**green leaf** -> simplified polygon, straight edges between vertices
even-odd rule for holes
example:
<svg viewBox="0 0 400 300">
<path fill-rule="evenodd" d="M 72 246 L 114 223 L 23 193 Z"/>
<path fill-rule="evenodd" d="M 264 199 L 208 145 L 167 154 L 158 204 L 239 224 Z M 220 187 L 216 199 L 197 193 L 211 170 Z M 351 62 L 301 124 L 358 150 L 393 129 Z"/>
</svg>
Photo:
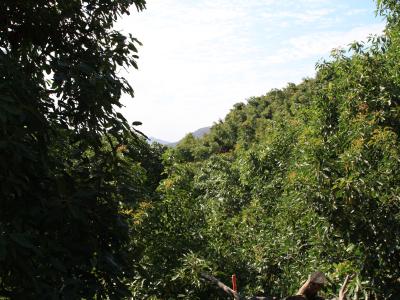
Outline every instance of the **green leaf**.
<svg viewBox="0 0 400 300">
<path fill-rule="evenodd" d="M 17 243 L 21 246 L 26 247 L 24 248 L 32 249 L 35 247 L 31 242 L 26 236 L 26 234 L 17 233 L 13 233 L 9 235 L 11 239 L 12 240 Z"/>
</svg>

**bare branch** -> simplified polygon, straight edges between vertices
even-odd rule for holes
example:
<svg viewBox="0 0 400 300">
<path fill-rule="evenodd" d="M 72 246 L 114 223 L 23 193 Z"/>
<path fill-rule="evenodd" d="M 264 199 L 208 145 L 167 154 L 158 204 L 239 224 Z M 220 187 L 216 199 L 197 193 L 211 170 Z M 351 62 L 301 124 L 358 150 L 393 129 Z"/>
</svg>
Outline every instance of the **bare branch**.
<svg viewBox="0 0 400 300">
<path fill-rule="evenodd" d="M 254 297 L 246 298 L 242 296 L 237 292 L 236 292 L 213 276 L 208 274 L 202 273 L 201 272 L 201 277 L 209 281 L 217 286 L 234 299 L 237 300 L 271 300 L 271 298 L 254 296 L 256 297 Z"/>
<path fill-rule="evenodd" d="M 339 296 L 338 300 L 346 300 L 346 294 L 348 290 L 347 287 L 351 278 L 351 276 L 347 275 L 343 284 L 339 292 Z"/>
<path fill-rule="evenodd" d="M 318 292 L 326 283 L 326 278 L 323 272 L 317 271 L 310 275 L 308 279 L 299 290 L 296 294 L 304 296 L 308 299 L 313 299 L 317 296 Z"/>
<path fill-rule="evenodd" d="M 244 298 L 241 298 L 239 294 L 223 283 L 216 278 L 214 276 L 203 273 L 201 275 L 202 278 L 206 279 L 216 285 L 226 293 L 228 294 L 236 300 L 241 300 Z"/>
</svg>

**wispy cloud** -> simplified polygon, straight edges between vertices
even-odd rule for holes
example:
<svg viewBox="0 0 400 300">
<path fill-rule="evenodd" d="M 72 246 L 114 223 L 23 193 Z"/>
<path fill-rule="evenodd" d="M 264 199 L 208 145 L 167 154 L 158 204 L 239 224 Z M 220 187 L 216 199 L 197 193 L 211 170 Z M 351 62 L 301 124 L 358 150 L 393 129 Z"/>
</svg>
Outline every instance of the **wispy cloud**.
<svg viewBox="0 0 400 300">
<path fill-rule="evenodd" d="M 346 12 L 347 17 L 348 16 L 352 16 L 361 14 L 369 12 L 368 11 L 368 9 L 362 8 L 354 8 L 356 9 L 351 9 Z"/>
<path fill-rule="evenodd" d="M 136 94 L 135 102 L 125 99 L 127 106 L 124 111 L 128 119 L 144 121 L 144 132 L 162 139 L 173 140 L 179 139 L 184 133 L 209 124 L 223 117 L 235 102 L 242 101 L 248 97 L 265 93 L 268 89 L 281 86 L 290 81 L 298 81 L 303 77 L 312 75 L 314 65 L 317 59 L 328 55 L 332 48 L 345 45 L 355 40 L 363 39 L 370 33 L 378 33 L 384 26 L 373 20 L 373 3 L 359 7 L 357 0 L 286 0 L 211 0 L 154 0 L 148 3 L 148 10 L 139 15 L 121 20 L 118 27 L 131 32 L 143 42 L 144 46 L 140 48 L 139 71 L 128 74 L 134 86 Z M 346 17 L 346 12 L 354 11 L 351 17 Z"/>
<path fill-rule="evenodd" d="M 379 23 L 365 26 L 356 27 L 347 32 L 333 31 L 329 31 L 315 32 L 291 38 L 285 42 L 283 47 L 273 55 L 266 57 L 264 64 L 279 64 L 286 63 L 297 60 L 301 60 L 309 58 L 314 58 L 317 56 L 325 56 L 330 51 L 335 48 L 348 48 L 349 44 L 355 41 L 364 41 L 370 35 L 383 34 L 384 24 Z"/>
</svg>

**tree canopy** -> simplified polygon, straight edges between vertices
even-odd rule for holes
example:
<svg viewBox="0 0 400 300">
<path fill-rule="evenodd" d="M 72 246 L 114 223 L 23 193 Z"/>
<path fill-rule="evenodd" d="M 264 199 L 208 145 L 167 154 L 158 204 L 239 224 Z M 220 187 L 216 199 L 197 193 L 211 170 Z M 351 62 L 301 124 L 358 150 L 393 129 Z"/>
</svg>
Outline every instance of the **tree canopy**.
<svg viewBox="0 0 400 300">
<path fill-rule="evenodd" d="M 155 177 L 147 178 L 147 174 L 156 175 L 156 155 L 116 109 L 121 106 L 120 99 L 122 92 L 133 96 L 133 88 L 117 72 L 119 67 L 136 66 L 138 41 L 131 36 L 125 36 L 112 27 L 120 15 L 129 13 L 129 8 L 132 4 L 139 10 L 145 9 L 145 0 L 121 1 L 94 0 L 80 1 L 36 1 L 2 1 L 0 5 L 1 19 L 0 44 L 0 167 L 1 205 L 0 214 L 0 295 L 14 299 L 57 299 L 102 298 L 121 299 L 129 294 L 125 281 L 132 276 L 134 263 L 129 216 L 126 212 L 141 199 L 153 193 Z"/>
<path fill-rule="evenodd" d="M 354 42 L 348 50 L 333 50 L 329 60 L 318 63 L 316 76 L 234 105 L 225 118 L 214 124 L 209 133 L 200 139 L 188 134 L 176 147 L 167 149 L 159 144 L 150 145 L 136 127 L 140 122 L 130 125 L 119 111 L 121 94 L 134 95 L 132 86 L 117 72 L 122 67 L 136 67 L 138 40 L 114 29 L 114 22 L 132 7 L 139 11 L 145 8 L 145 0 L 77 0 L 18 1 L 4 0 L 0 5 L 0 47 L 0 277 L 0 298 L 11 299 L 188 299 L 223 299 L 227 297 L 201 280 L 204 271 L 228 282 L 232 273 L 238 276 L 238 287 L 242 295 L 266 295 L 281 298 L 295 293 L 308 274 L 318 269 L 326 274 L 328 283 L 322 294 L 327 298 L 338 294 L 339 284 L 348 275 L 353 275 L 348 294 L 355 299 L 398 299 L 400 295 L 400 73 L 400 6 L 396 0 L 377 0 L 377 10 L 388 22 L 383 36 L 372 36 L 365 42 Z"/>
<path fill-rule="evenodd" d="M 361 299 L 396 299 L 400 297 L 399 269 L 400 261 L 400 209 L 399 78 L 398 74 L 399 54 L 399 6 L 397 1 L 378 1 L 378 11 L 389 21 L 383 36 L 372 36 L 365 42 L 355 42 L 346 50 L 333 50 L 331 58 L 317 65 L 317 75 L 298 84 L 288 84 L 284 89 L 274 89 L 262 96 L 249 98 L 246 103 L 237 103 L 224 119 L 214 124 L 209 134 L 199 139 L 189 135 L 163 155 L 167 178 L 160 183 L 161 201 L 149 210 L 148 218 L 142 221 L 142 226 L 155 226 L 151 235 L 146 235 L 146 243 L 154 245 L 145 251 L 144 262 L 153 277 L 143 277 L 145 286 L 137 289 L 138 298 L 153 297 L 157 299 L 180 297 L 186 299 L 222 299 L 226 297 L 200 281 L 199 273 L 207 271 L 229 283 L 231 274 L 238 274 L 239 288 L 244 295 L 265 295 L 281 297 L 295 293 L 300 284 L 311 271 L 318 269 L 325 272 L 330 283 L 324 293 L 326 297 L 338 295 L 339 283 L 349 274 L 356 275 L 350 284 L 349 296 Z"/>
</svg>

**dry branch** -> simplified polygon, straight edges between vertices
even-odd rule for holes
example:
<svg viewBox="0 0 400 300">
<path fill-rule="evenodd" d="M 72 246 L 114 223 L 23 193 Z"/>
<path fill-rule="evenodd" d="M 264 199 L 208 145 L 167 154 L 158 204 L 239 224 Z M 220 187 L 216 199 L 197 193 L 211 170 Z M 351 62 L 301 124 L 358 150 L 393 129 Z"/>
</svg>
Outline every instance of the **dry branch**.
<svg viewBox="0 0 400 300">
<path fill-rule="evenodd" d="M 203 273 L 202 272 L 201 277 L 207 280 L 216 285 L 226 293 L 228 294 L 236 300 L 240 300 L 243 299 L 239 294 L 223 283 L 213 276 Z"/>
<path fill-rule="evenodd" d="M 284 299 L 289 300 L 325 300 L 318 296 L 318 291 L 326 284 L 326 280 L 325 275 L 321 272 L 315 272 L 309 276 L 308 280 L 304 283 L 295 296 L 290 296 Z M 213 276 L 208 274 L 202 273 L 201 276 L 204 279 L 215 285 L 235 300 L 272 300 L 272 297 L 263 297 L 255 296 L 247 298 L 242 296 L 238 293 Z M 347 287 L 351 278 L 350 276 L 347 276 L 339 292 L 338 300 L 346 300 Z"/>
<path fill-rule="evenodd" d="M 348 275 L 347 275 L 343 284 L 339 292 L 339 296 L 338 300 L 346 300 L 346 294 L 348 290 L 347 287 L 349 283 L 349 280 L 352 278 Z"/>
<path fill-rule="evenodd" d="M 304 296 L 306 300 L 318 299 L 322 299 L 317 296 L 317 295 L 319 291 L 326 283 L 326 279 L 325 275 L 321 272 L 317 271 L 310 275 L 308 279 L 299 290 L 297 294 L 297 295 Z"/>
<path fill-rule="evenodd" d="M 255 296 L 255 297 L 246 298 L 242 296 L 237 292 L 236 292 L 229 287 L 213 276 L 208 274 L 202 273 L 201 276 L 202 278 L 207 280 L 217 286 L 234 299 L 237 300 L 271 300 L 271 298 L 263 297 L 259 297 Z"/>
</svg>

